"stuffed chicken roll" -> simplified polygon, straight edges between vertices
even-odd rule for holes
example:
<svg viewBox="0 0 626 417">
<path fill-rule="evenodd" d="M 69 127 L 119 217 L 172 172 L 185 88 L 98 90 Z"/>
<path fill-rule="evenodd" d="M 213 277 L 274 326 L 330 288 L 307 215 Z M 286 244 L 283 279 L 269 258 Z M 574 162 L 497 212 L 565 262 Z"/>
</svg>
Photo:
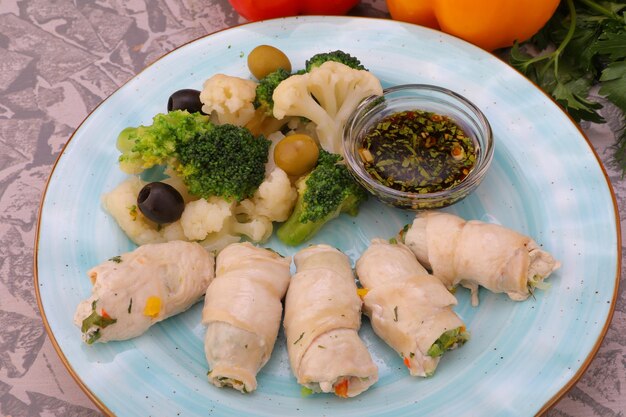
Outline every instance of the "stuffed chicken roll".
<svg viewBox="0 0 626 417">
<path fill-rule="evenodd" d="M 365 293 L 363 310 L 370 319 L 373 331 L 400 355 L 412 376 L 429 376 L 433 374 L 444 352 L 463 344 L 468 338 L 464 324 L 451 308 L 457 304 L 457 300 L 438 279 L 429 274 L 418 262 L 409 248 L 400 243 L 391 244 L 385 240 L 375 238 L 357 262 L 356 271 Z"/>
<path fill-rule="evenodd" d="M 210 382 L 219 387 L 228 386 L 245 393 L 255 390 L 257 386 L 256 375 L 270 358 L 277 336 L 280 325 L 282 312 L 282 300 L 289 284 L 291 258 L 285 258 L 273 251 L 255 246 L 247 242 L 229 245 L 218 254 L 216 265 L 216 276 L 206 292 L 202 321 L 207 327 L 205 338 L 205 354 L 209 367 L 208 378 Z"/>
<path fill-rule="evenodd" d="M 361 300 L 358 295 L 354 277 L 348 257 L 338 250 L 326 245 L 315 245 L 302 250 L 294 256 L 297 272 L 293 277 L 286 298 L 284 325 L 291 368 L 299 383 L 313 392 L 332 392 L 341 397 L 354 397 L 367 389 L 378 380 L 378 370 L 358 333 L 361 322 Z"/>
<path fill-rule="evenodd" d="M 186 310 L 201 299 L 214 275 L 214 256 L 196 243 L 177 241 L 172 241 L 165 243 L 142 245 L 135 250 L 112 258 L 87 272 L 93 285 L 92 295 L 78 305 L 73 322 L 80 328 L 85 343 L 104 342 L 129 339 L 141 335 L 153 324 Z"/>
<path fill-rule="evenodd" d="M 414 221 L 402 235 L 402 240 L 415 254 L 421 263 L 432 271 L 449 289 L 459 284 L 471 290 L 473 306 L 478 304 L 478 287 L 482 286 L 495 293 L 505 293 L 512 299 L 518 301 L 525 300 L 536 288 L 541 288 L 544 280 L 561 265 L 549 253 L 541 249 L 533 239 L 502 226 L 474 220 L 468 221 L 451 214 L 440 212 L 428 212 L 417 215 Z"/>
</svg>

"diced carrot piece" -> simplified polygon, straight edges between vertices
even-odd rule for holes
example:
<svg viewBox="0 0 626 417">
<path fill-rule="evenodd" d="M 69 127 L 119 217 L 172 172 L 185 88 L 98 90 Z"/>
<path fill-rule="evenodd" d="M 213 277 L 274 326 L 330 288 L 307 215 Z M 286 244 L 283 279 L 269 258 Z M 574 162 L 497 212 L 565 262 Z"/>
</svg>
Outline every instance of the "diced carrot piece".
<svg viewBox="0 0 626 417">
<path fill-rule="evenodd" d="M 348 394 L 348 389 L 349 383 L 348 379 L 344 379 L 342 382 L 335 384 L 335 387 L 334 387 L 336 395 L 343 398 L 347 398 Z"/>
</svg>

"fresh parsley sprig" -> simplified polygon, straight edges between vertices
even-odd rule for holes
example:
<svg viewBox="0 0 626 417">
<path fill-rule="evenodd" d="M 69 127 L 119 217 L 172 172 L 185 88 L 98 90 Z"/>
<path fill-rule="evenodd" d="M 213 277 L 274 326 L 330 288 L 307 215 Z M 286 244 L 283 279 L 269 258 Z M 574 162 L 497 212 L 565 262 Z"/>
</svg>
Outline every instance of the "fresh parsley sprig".
<svg viewBox="0 0 626 417">
<path fill-rule="evenodd" d="M 585 120 L 597 123 L 605 122 L 598 111 L 603 105 L 589 97 L 589 90 L 597 83 L 600 87 L 598 93 L 613 103 L 626 115 L 626 3 L 622 2 L 589 0 L 564 0 L 548 23 L 530 40 L 524 44 L 545 52 L 533 56 L 524 51 L 519 44 L 514 44 L 510 54 L 510 63 L 554 98 L 577 121 Z M 626 173 L 626 126 L 622 126 L 615 147 L 614 161 Z"/>
</svg>

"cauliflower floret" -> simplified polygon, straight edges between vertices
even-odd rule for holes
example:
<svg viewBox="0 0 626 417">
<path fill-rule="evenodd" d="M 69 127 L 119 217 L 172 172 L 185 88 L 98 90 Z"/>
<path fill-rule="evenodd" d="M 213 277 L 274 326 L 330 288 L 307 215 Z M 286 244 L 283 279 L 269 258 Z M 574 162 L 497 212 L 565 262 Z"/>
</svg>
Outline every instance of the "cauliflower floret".
<svg viewBox="0 0 626 417">
<path fill-rule="evenodd" d="M 187 187 L 184 183 L 182 179 L 177 174 L 173 168 L 167 167 L 163 173 L 169 177 L 160 181 L 165 183 L 175 188 L 181 195 L 186 205 L 190 201 L 198 200 L 198 197 L 190 194 Z"/>
<path fill-rule="evenodd" d="M 263 216 L 259 216 L 253 219 L 246 219 L 246 221 L 240 221 L 233 215 L 225 220 L 224 225 L 221 230 L 208 234 L 205 239 L 199 242 L 206 250 L 218 253 L 225 247 L 232 243 L 240 242 L 243 236 L 254 242 L 262 242 L 268 239 L 271 235 L 273 231 L 273 224 L 269 219 Z"/>
<path fill-rule="evenodd" d="M 255 242 L 265 241 L 271 236 L 273 229 L 272 219 L 260 213 L 270 214 L 278 209 L 271 206 L 271 198 L 280 198 L 281 194 L 271 190 L 278 184 L 285 185 L 284 180 L 289 184 L 288 177 L 278 169 L 269 176 L 272 180 L 267 179 L 260 195 L 264 195 L 259 206 L 251 199 L 244 200 L 239 204 L 216 197 L 194 200 L 187 203 L 180 219 L 172 223 L 160 226 L 146 218 L 136 206 L 137 195 L 146 183 L 136 176 L 131 177 L 119 184 L 116 188 L 102 196 L 103 207 L 111 214 L 120 227 L 135 244 L 159 243 L 175 240 L 198 241 L 208 250 L 218 252 L 229 244 L 237 242 L 244 236 Z M 184 186 L 180 191 L 186 192 Z"/>
<path fill-rule="evenodd" d="M 231 124 L 242 127 L 248 123 L 255 115 L 255 109 L 253 103 L 256 93 L 256 89 L 257 83 L 253 81 L 223 74 L 216 74 L 205 81 L 200 95 L 200 99 L 203 104 L 202 109 L 205 113 L 211 115 L 211 119 L 214 123 L 223 124 Z"/>
<path fill-rule="evenodd" d="M 233 233 L 246 236 L 251 240 L 255 242 L 262 242 L 268 239 L 271 235 L 273 231 L 273 224 L 266 216 L 258 216 L 246 222 L 239 222 L 234 216 L 229 226 Z"/>
<path fill-rule="evenodd" d="M 138 245 L 149 243 L 160 243 L 166 241 L 159 231 L 156 230 L 156 225 L 144 216 L 137 207 L 137 195 L 146 183 L 142 181 L 139 177 L 132 176 L 120 184 L 110 192 L 103 194 L 101 201 L 105 210 L 111 214 L 121 228 L 132 241 Z"/>
<path fill-rule="evenodd" d="M 200 245 L 204 247 L 205 250 L 212 252 L 216 254 L 220 252 L 224 248 L 232 243 L 236 243 L 241 241 L 241 236 L 232 234 L 234 233 L 228 228 L 230 227 L 225 227 L 218 232 L 211 233 L 207 235 L 205 239 L 199 242 Z"/>
<path fill-rule="evenodd" d="M 266 179 L 268 174 L 272 172 L 276 166 L 274 158 L 274 152 L 276 145 L 286 136 L 282 132 L 276 131 L 267 136 L 267 139 L 271 141 L 270 147 L 268 151 L 268 160 L 265 166 Z"/>
<path fill-rule="evenodd" d="M 160 231 L 161 235 L 166 242 L 177 240 L 187 241 L 182 225 L 179 219 L 178 221 L 168 224 L 162 227 Z"/>
<path fill-rule="evenodd" d="M 209 233 L 219 232 L 223 229 L 225 221 L 232 216 L 232 209 L 234 204 L 218 197 L 212 197 L 207 200 L 201 199 L 190 202 L 186 205 L 181 217 L 180 222 L 182 226 L 183 232 L 187 239 L 192 240 L 202 240 L 206 238 Z"/>
<path fill-rule="evenodd" d="M 255 193 L 252 198 L 246 199 L 240 202 L 235 209 L 235 214 L 244 215 L 249 219 L 254 218 L 259 215 L 267 217 L 271 221 L 277 221 L 281 222 L 286 220 L 291 212 L 297 198 L 297 193 L 286 173 L 281 169 L 276 166 L 273 155 L 275 146 L 286 136 L 279 131 L 271 133 L 267 138 L 272 142 L 268 154 L 268 161 L 265 166 L 266 172 L 265 178 Z"/>
<path fill-rule="evenodd" d="M 304 74 L 292 76 L 281 82 L 275 89 L 272 97 L 274 102 L 273 114 L 278 120 L 286 116 L 295 116 L 304 117 L 316 124 L 316 132 L 322 148 L 331 153 L 343 154 L 342 143 L 342 132 L 348 118 L 362 100 L 369 96 L 382 94 L 382 87 L 380 81 L 372 74 L 365 70 L 356 70 L 338 62 L 328 61 Z"/>
<path fill-rule="evenodd" d="M 305 134 L 317 140 L 316 125 L 307 119 L 296 117 L 292 117 L 286 126 L 290 129 L 288 134 Z"/>
<path fill-rule="evenodd" d="M 262 183 L 251 199 L 253 206 L 253 217 L 259 216 L 265 216 L 271 221 L 283 222 L 288 218 L 294 206 L 298 196 L 296 189 L 292 185 L 290 179 L 282 169 L 275 167 Z"/>
<path fill-rule="evenodd" d="M 297 195 L 284 171 L 274 166 L 252 198 L 244 200 L 239 203 L 227 201 L 219 197 L 211 197 L 205 200 L 190 196 L 184 184 L 176 176 L 161 180 L 174 186 L 183 196 L 186 203 L 185 208 L 180 219 L 169 224 L 159 225 L 146 218 L 137 207 L 137 195 L 147 183 L 136 176 L 129 177 L 110 192 L 102 195 L 102 205 L 113 217 L 121 228 L 132 241 L 138 245 L 165 242 L 175 240 L 198 241 L 208 250 L 218 252 L 229 244 L 241 241 L 243 235 L 255 242 L 265 241 L 271 236 L 273 229 L 272 221 L 282 221 L 287 218 L 295 202 Z"/>
</svg>

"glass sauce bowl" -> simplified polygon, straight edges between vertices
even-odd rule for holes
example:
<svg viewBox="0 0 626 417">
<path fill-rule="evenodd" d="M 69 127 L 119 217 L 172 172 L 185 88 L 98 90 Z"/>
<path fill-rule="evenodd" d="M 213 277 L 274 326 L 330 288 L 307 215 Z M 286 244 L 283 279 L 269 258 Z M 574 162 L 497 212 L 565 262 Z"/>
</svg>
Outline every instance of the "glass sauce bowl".
<svg viewBox="0 0 626 417">
<path fill-rule="evenodd" d="M 494 145 L 491 127 L 484 114 L 471 102 L 457 93 L 437 86 L 421 84 L 406 84 L 385 89 L 382 96 L 372 96 L 365 99 L 354 111 L 345 126 L 343 142 L 344 158 L 350 171 L 357 181 L 382 202 L 396 207 L 418 211 L 446 207 L 463 199 L 478 187 L 487 172 L 493 157 Z M 367 171 L 362 154 L 362 146 L 364 138 L 384 118 L 404 111 L 424 111 L 447 117 L 462 129 L 471 140 L 474 147 L 475 161 L 469 172 L 463 179 L 447 188 L 436 191 L 420 192 L 404 191 L 384 185 Z M 410 166 L 402 169 L 419 169 Z"/>
</svg>

